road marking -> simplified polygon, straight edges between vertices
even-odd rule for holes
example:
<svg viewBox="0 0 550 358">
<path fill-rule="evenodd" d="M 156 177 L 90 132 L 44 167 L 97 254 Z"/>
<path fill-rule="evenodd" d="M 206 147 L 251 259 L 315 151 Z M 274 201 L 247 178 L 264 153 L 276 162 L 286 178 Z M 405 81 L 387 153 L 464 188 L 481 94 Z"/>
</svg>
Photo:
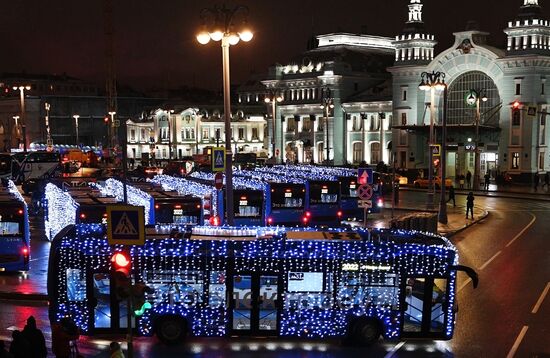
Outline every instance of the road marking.
<svg viewBox="0 0 550 358">
<path fill-rule="evenodd" d="M 471 278 L 468 278 L 466 281 L 461 284 L 457 290 L 457 293 L 461 291 L 463 289 L 472 281 Z"/>
<path fill-rule="evenodd" d="M 494 255 L 480 267 L 479 268 L 480 272 L 482 270 L 492 262 L 496 257 L 502 253 L 502 251 L 499 251 Z"/>
<path fill-rule="evenodd" d="M 546 286 L 538 300 L 532 311 L 533 314 L 536 314 L 538 311 L 547 294 L 550 289 L 550 282 L 548 282 Z"/>
<path fill-rule="evenodd" d="M 506 246 L 507 247 L 508 247 L 516 240 L 523 235 L 523 234 L 527 229 L 531 227 L 536 220 L 536 216 L 534 214 L 530 213 L 529 213 L 533 218 L 530 223 L 521 230 Z"/>
<path fill-rule="evenodd" d="M 40 260 L 49 258 L 49 256 L 42 256 L 44 257 L 40 257 L 28 260 L 31 262 Z"/>
<path fill-rule="evenodd" d="M 523 327 L 518 336 L 514 344 L 509 352 L 506 357 L 507 358 L 513 358 L 526 333 L 528 329 L 528 326 L 523 326 Z"/>
<path fill-rule="evenodd" d="M 406 342 L 407 341 L 403 341 L 399 343 L 393 348 L 393 349 L 384 356 L 384 358 L 391 358 Z"/>
</svg>

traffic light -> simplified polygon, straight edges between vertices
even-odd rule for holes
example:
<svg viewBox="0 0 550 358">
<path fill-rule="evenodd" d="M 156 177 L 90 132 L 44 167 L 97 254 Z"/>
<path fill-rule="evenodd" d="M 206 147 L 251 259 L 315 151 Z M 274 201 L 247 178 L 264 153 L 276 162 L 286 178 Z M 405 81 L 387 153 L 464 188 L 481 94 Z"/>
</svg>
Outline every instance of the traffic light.
<svg viewBox="0 0 550 358">
<path fill-rule="evenodd" d="M 111 258 L 111 278 L 113 282 L 113 287 L 115 295 L 118 300 L 122 300 L 128 298 L 130 294 L 131 284 L 131 260 L 130 255 L 126 252 L 115 252 Z"/>
<path fill-rule="evenodd" d="M 520 102 L 516 100 L 516 101 L 513 102 L 512 106 L 513 110 L 518 110 L 520 108 L 521 104 Z"/>
<path fill-rule="evenodd" d="M 150 302 L 146 301 L 145 294 L 150 294 L 154 293 L 154 289 L 153 289 L 142 282 L 140 282 L 132 286 L 133 305 L 134 309 L 134 315 L 138 317 L 144 314 L 146 310 L 153 308 Z"/>
<path fill-rule="evenodd" d="M 438 169 L 439 167 L 440 162 L 440 158 L 434 158 L 433 161 L 433 165 L 435 169 Z"/>
</svg>

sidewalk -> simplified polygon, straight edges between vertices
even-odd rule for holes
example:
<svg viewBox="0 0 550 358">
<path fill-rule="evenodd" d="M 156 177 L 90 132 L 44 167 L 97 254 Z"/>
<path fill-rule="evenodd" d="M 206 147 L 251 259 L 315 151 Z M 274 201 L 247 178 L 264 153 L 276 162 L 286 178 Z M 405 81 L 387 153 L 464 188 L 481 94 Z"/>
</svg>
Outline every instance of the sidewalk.
<svg viewBox="0 0 550 358">
<path fill-rule="evenodd" d="M 467 195 L 471 190 L 476 196 L 498 197 L 520 199 L 527 199 L 541 201 L 550 201 L 550 191 L 546 188 L 542 189 L 540 186 L 536 192 L 533 187 L 526 185 L 514 185 L 498 186 L 495 184 L 490 184 L 489 190 L 483 190 L 475 191 L 471 189 L 462 189 L 455 187 L 455 193 L 458 195 Z M 403 191 L 411 191 L 426 192 L 427 188 L 418 188 L 407 186 L 403 186 L 398 190 Z M 437 194 L 440 190 L 435 190 Z"/>
<path fill-rule="evenodd" d="M 448 223 L 444 224 L 438 223 L 438 234 L 449 237 L 486 218 L 489 213 L 482 208 L 474 207 L 474 219 L 466 219 L 465 215 L 466 211 L 465 206 L 458 206 L 447 205 L 447 211 Z M 372 219 L 367 220 L 367 225 L 370 227 L 383 228 L 389 228 L 391 219 L 391 207 L 386 206 L 383 214 L 372 215 Z M 419 207 L 405 207 L 401 206 L 394 209 L 394 218 L 413 212 L 427 212 Z M 433 210 L 432 213 L 437 214 L 437 210 Z M 363 225 L 361 223 L 357 225 Z"/>
</svg>

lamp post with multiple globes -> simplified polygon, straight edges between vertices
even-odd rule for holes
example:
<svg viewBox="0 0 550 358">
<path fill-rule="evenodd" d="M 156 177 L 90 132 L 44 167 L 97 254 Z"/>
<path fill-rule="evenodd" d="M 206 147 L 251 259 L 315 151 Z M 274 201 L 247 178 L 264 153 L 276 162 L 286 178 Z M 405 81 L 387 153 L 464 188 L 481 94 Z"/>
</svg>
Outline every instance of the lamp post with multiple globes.
<svg viewBox="0 0 550 358">
<path fill-rule="evenodd" d="M 235 46 L 240 40 L 247 42 L 251 40 L 253 35 L 247 24 L 248 8 L 244 6 L 237 6 L 233 8 L 228 8 L 224 5 L 211 8 L 206 8 L 201 11 L 201 18 L 203 22 L 203 27 L 196 37 L 199 43 L 205 45 L 212 40 L 216 42 L 221 42 L 222 54 L 223 89 L 224 99 L 225 141 L 226 161 L 225 165 L 226 211 L 227 224 L 234 225 L 233 196 L 232 173 L 232 163 L 231 140 L 232 136 L 231 127 L 230 86 L 230 73 L 229 50 L 230 46 Z M 242 15 L 242 22 L 238 31 L 235 22 L 237 15 Z"/>
</svg>

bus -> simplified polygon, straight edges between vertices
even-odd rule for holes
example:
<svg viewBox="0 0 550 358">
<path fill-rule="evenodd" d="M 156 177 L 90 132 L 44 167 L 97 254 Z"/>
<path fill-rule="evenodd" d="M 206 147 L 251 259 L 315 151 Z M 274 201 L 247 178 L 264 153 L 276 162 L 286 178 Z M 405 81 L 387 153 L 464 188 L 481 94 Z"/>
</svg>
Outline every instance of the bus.
<svg viewBox="0 0 550 358">
<path fill-rule="evenodd" d="M 233 177 L 233 200 L 234 222 L 235 226 L 263 226 L 267 225 L 265 214 L 265 202 L 263 190 L 259 189 L 250 185 L 246 179 L 241 177 Z M 187 176 L 187 179 L 214 187 L 214 174 L 205 172 L 193 172 Z M 226 204 L 225 194 L 225 190 L 218 190 L 212 194 L 218 196 L 219 213 L 225 213 L 224 208 Z"/>
<path fill-rule="evenodd" d="M 166 190 L 160 185 L 149 182 L 130 183 L 135 188 L 145 192 L 153 198 L 154 206 L 154 223 L 159 224 L 165 224 L 169 223 L 178 224 L 183 224 L 204 225 L 204 219 L 202 207 L 202 201 L 200 197 L 191 195 L 182 195 L 174 190 Z"/>
<path fill-rule="evenodd" d="M 257 168 L 255 171 L 262 174 L 268 173 L 281 176 L 279 178 L 298 178 L 303 180 L 306 188 L 306 195 L 305 208 L 308 219 L 308 223 L 314 225 L 339 225 L 342 219 L 343 213 L 341 209 L 340 194 L 340 184 L 337 177 L 317 171 L 304 172 L 280 165 L 271 168 L 267 167 Z"/>
<path fill-rule="evenodd" d="M 292 226 L 308 224 L 310 216 L 305 209 L 306 201 L 306 181 L 300 178 L 283 178 L 277 175 L 266 173 L 260 173 L 252 171 L 242 171 L 238 170 L 234 172 L 234 180 L 240 178 L 244 179 L 243 184 L 250 189 L 261 190 L 264 194 L 265 221 L 267 225 L 288 226 Z"/>
<path fill-rule="evenodd" d="M 381 229 L 345 229 L 325 231 L 310 229 L 294 230 L 270 227 L 256 228 L 179 226 L 147 228 L 145 245 L 126 247 L 131 265 L 130 276 L 133 283 L 150 287 L 144 299 L 152 306 L 140 316 L 135 316 L 132 325 L 140 336 L 156 336 L 165 343 L 177 343 L 189 337 L 236 336 L 269 336 L 315 338 L 339 337 L 360 344 L 372 344 L 382 338 L 390 340 L 416 338 L 450 340 L 454 335 L 457 305 L 456 299 L 457 271 L 465 271 L 476 287 L 478 282 L 477 275 L 471 268 L 459 265 L 457 250 L 446 238 L 426 233 Z M 49 318 L 52 324 L 64 317 L 71 317 L 85 335 L 121 332 L 127 329 L 127 311 L 126 300 L 117 299 L 116 282 L 111 275 L 113 258 L 124 249 L 120 246 L 107 244 L 104 225 L 77 225 L 65 228 L 52 242 L 49 259 L 48 276 Z"/>
<path fill-rule="evenodd" d="M 13 168 L 12 167 L 13 165 L 17 165 L 17 163 L 13 158 L 11 154 L 7 153 L 0 153 L 0 178 L 3 179 L 12 179 Z"/>
<path fill-rule="evenodd" d="M 13 181 L 3 179 L 0 188 L 0 272 L 25 271 L 29 271 L 30 253 L 30 234 L 28 213 L 27 206 L 24 199 L 18 190 Z"/>
<path fill-rule="evenodd" d="M 35 152 L 29 152 L 24 158 L 20 164 L 16 174 L 14 174 L 14 180 L 18 183 L 20 183 L 23 191 L 27 194 L 33 191 L 37 184 L 41 179 L 45 179 L 60 176 L 61 172 L 61 167 L 60 154 L 56 152 L 37 151 Z"/>
<path fill-rule="evenodd" d="M 92 182 L 78 181 L 85 185 L 74 185 L 78 182 L 72 181 L 69 186 L 67 181 L 56 181 L 46 184 L 44 196 L 44 218 L 46 238 L 50 241 L 66 226 L 77 224 L 107 224 L 107 206 L 118 205 L 123 205 L 122 201 L 113 196 L 107 195 L 97 188 L 96 184 Z"/>
</svg>

